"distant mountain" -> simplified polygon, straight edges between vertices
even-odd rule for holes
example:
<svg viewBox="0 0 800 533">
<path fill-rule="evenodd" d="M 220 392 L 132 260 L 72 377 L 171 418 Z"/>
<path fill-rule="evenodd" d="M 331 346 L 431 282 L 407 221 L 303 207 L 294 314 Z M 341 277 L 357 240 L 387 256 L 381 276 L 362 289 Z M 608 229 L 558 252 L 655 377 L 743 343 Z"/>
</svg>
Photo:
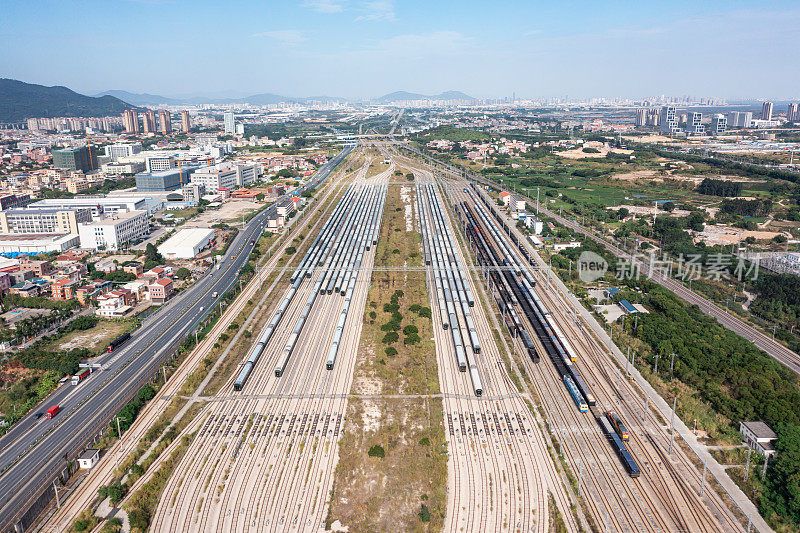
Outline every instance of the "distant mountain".
<svg viewBox="0 0 800 533">
<path fill-rule="evenodd" d="M 121 99 L 134 105 L 141 106 L 174 105 L 193 105 L 210 104 L 214 105 L 245 104 L 262 106 L 267 105 L 274 105 L 284 103 L 294 103 L 303 104 L 314 101 L 328 101 L 347 102 L 342 98 L 321 96 L 315 97 L 288 97 L 270 93 L 261 93 L 239 98 L 207 96 L 166 97 L 158 95 L 143 93 L 132 93 L 120 90 L 108 90 L 96 96 L 110 95 Z"/>
<path fill-rule="evenodd" d="M 161 105 L 175 105 L 181 103 L 181 100 L 145 93 L 133 93 L 122 90 L 109 90 L 94 96 L 99 97 L 108 95 L 112 96 L 136 106 Z"/>
<path fill-rule="evenodd" d="M 387 103 L 408 100 L 424 100 L 424 99 L 437 101 L 452 100 L 457 100 L 472 101 L 476 99 L 460 91 L 448 91 L 435 95 L 427 95 L 402 91 L 397 91 L 382 96 L 374 100 L 379 103 Z"/>
<path fill-rule="evenodd" d="M 80 94 L 62 86 L 49 87 L 10 79 L 0 78 L 0 122 L 18 122 L 34 117 L 83 117 L 119 115 L 126 109 L 135 107 L 118 98 L 108 95 L 100 97 L 93 97 Z"/>
</svg>

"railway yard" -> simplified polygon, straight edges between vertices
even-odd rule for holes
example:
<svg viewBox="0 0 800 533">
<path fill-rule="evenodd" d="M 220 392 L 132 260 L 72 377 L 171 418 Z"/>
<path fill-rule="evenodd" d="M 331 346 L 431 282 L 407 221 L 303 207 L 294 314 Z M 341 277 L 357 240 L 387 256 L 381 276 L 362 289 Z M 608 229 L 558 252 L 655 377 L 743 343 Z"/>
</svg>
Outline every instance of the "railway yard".
<svg viewBox="0 0 800 533">
<path fill-rule="evenodd" d="M 363 146 L 347 158 L 355 172 L 337 171 L 323 189 L 328 202 L 289 270 L 278 266 L 279 251 L 261 270 L 275 275 L 251 315 L 252 337 L 238 336 L 233 341 L 247 344 L 244 355 L 216 390 L 203 391 L 207 380 L 189 397 L 180 387 L 229 322 L 222 322 L 195 351 L 161 392 L 165 399 L 184 398 L 197 409 L 157 462 L 138 478 L 120 504 L 124 510 L 130 499 L 181 446 L 185 448 L 163 484 L 148 523 L 151 531 L 312 531 L 349 526 L 338 521 L 339 499 L 334 506 L 341 442 L 347 431 L 370 432 L 368 424 L 348 419 L 348 403 L 381 399 L 382 392 L 366 393 L 355 385 L 373 273 L 389 267 L 425 276 L 438 380 L 438 390 L 390 390 L 385 399 L 440 400 L 447 456 L 446 502 L 441 519 L 432 521 L 444 531 L 744 531 L 740 518 L 711 485 L 701 483 L 701 472 L 670 433 L 669 423 L 647 408 L 649 400 L 612 358 L 549 278 L 546 265 L 480 186 L 440 175 L 423 162 L 380 144 Z M 404 210 L 409 216 L 405 231 L 419 235 L 421 266 L 375 267 L 384 213 Z M 97 486 L 110 480 L 115 458 L 108 454 L 78 492 L 49 523 L 58 531 L 92 502 Z M 129 443 L 142 437 L 165 403 L 155 401 L 125 436 Z M 244 291 L 251 299 L 263 289 L 260 275 Z M 233 317 L 243 310 L 243 296 L 232 305 Z M 389 191 L 402 186 L 402 203 Z M 429 530 L 422 516 L 415 530 Z M 394 174 L 410 177 L 393 182 Z"/>
</svg>

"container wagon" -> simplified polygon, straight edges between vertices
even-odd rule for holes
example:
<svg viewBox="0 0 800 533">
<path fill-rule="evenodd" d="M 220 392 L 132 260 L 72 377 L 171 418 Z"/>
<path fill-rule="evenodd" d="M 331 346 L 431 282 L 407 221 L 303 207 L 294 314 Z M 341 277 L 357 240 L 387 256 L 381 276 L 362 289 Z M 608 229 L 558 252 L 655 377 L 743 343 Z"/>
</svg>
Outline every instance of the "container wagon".
<svg viewBox="0 0 800 533">
<path fill-rule="evenodd" d="M 614 429 L 610 422 L 604 416 L 598 416 L 597 420 L 606 435 L 609 439 L 611 444 L 629 476 L 633 478 L 639 477 L 641 473 L 639 467 L 631 454 L 627 449 L 625 444 Z"/>
</svg>

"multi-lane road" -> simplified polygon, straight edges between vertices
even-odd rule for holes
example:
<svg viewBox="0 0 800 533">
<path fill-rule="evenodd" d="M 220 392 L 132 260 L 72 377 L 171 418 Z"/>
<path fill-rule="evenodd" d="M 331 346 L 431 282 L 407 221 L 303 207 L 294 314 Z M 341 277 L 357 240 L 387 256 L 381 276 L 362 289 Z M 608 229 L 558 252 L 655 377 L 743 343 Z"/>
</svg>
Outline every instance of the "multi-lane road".
<svg viewBox="0 0 800 533">
<path fill-rule="evenodd" d="M 275 204 L 254 216 L 234 238 L 219 269 L 212 269 L 146 321 L 120 349 L 95 361 L 103 367 L 76 387 L 64 384 L 0 439 L 0 531 L 18 525 L 24 530 L 35 518 L 37 509 L 31 509 L 44 490 L 52 490 L 52 482 L 113 417 L 158 370 L 160 366 L 208 314 L 221 297 L 235 282 L 253 247 L 252 241 L 259 236 L 267 219 L 276 213 Z M 353 148 L 347 147 L 319 170 L 316 174 L 299 192 L 314 188 L 327 177 Z M 36 418 L 37 413 L 57 403 L 62 411 L 52 419 Z"/>
</svg>

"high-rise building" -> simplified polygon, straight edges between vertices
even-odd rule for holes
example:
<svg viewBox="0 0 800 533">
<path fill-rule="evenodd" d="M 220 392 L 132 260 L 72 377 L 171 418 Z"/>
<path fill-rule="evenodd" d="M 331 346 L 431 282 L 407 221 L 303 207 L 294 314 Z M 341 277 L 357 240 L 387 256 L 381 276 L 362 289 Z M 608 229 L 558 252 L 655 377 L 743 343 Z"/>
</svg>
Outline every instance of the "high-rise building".
<svg viewBox="0 0 800 533">
<path fill-rule="evenodd" d="M 761 120 L 772 120 L 773 110 L 773 102 L 764 102 L 762 106 L 762 111 Z"/>
<path fill-rule="evenodd" d="M 710 133 L 713 135 L 717 135 L 721 134 L 725 132 L 727 127 L 727 117 L 722 114 L 716 114 L 712 117 L 711 124 L 711 129 Z"/>
<path fill-rule="evenodd" d="M 733 111 L 728 113 L 727 120 L 727 127 L 732 128 L 750 128 L 752 124 L 752 112 L 747 112 Z"/>
<path fill-rule="evenodd" d="M 800 122 L 800 104 L 795 103 L 788 104 L 787 116 L 787 120 L 794 122 Z"/>
<path fill-rule="evenodd" d="M 235 134 L 235 118 L 233 112 L 225 112 L 223 116 L 224 120 L 224 133 L 232 135 Z"/>
<path fill-rule="evenodd" d="M 702 135 L 704 132 L 704 127 L 702 123 L 702 113 L 698 112 L 690 112 L 685 116 L 687 117 L 685 129 L 688 135 Z"/>
<path fill-rule="evenodd" d="M 635 127 L 644 127 L 647 123 L 647 108 L 639 108 L 636 110 Z"/>
<path fill-rule="evenodd" d="M 191 125 L 190 122 L 190 118 L 188 110 L 181 110 L 181 131 L 184 133 L 189 133 Z"/>
<path fill-rule="evenodd" d="M 80 170 L 84 172 L 88 172 L 98 168 L 97 155 L 87 146 L 76 148 L 70 148 L 52 151 L 53 161 L 53 166 L 56 168 L 72 170 Z"/>
<path fill-rule="evenodd" d="M 155 133 L 157 132 L 155 113 L 153 109 L 148 109 L 143 116 L 144 134 Z"/>
<path fill-rule="evenodd" d="M 171 121 L 171 116 L 169 111 L 165 110 L 161 110 L 159 115 L 160 115 L 161 134 L 167 135 L 170 134 L 172 130 Z"/>
<path fill-rule="evenodd" d="M 661 108 L 659 119 L 661 133 L 671 134 L 677 132 L 678 126 L 676 116 L 676 106 L 668 105 Z"/>
<path fill-rule="evenodd" d="M 124 124 L 125 133 L 131 133 L 138 134 L 140 130 L 139 129 L 138 115 L 136 111 L 132 109 L 130 109 L 123 112 L 122 116 Z"/>
</svg>

